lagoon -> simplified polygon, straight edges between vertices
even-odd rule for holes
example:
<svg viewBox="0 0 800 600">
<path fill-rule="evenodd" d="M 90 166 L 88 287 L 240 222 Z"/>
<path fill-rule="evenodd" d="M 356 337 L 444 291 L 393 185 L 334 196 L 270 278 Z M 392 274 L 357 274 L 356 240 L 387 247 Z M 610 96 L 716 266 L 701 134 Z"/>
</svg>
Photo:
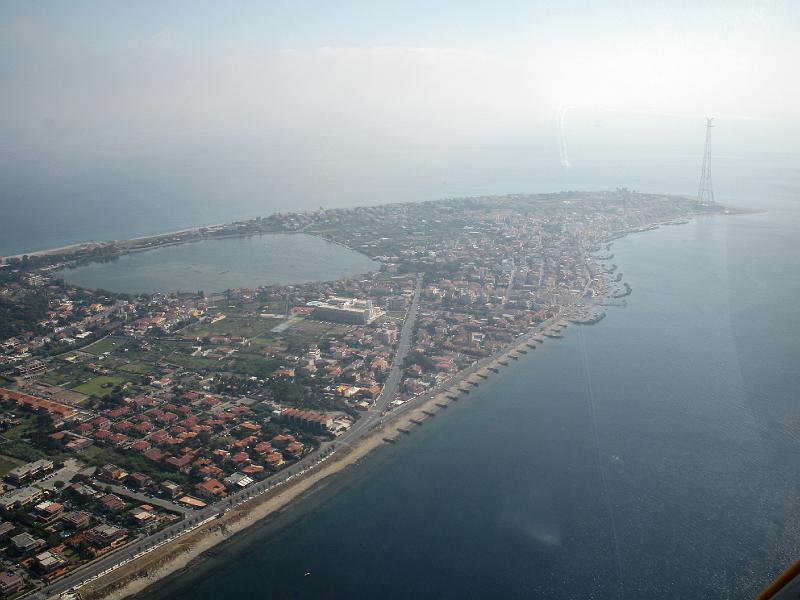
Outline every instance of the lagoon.
<svg viewBox="0 0 800 600">
<path fill-rule="evenodd" d="M 61 270 L 57 274 L 70 283 L 92 289 L 104 289 L 121 293 L 149 293 L 179 291 L 192 292 L 199 290 L 206 292 L 220 292 L 228 289 L 275 284 L 288 285 L 312 281 L 331 280 L 376 270 L 379 264 L 364 255 L 321 238 L 305 234 L 267 234 L 250 236 L 203 240 L 126 254 L 110 262 L 99 262 Z"/>
</svg>

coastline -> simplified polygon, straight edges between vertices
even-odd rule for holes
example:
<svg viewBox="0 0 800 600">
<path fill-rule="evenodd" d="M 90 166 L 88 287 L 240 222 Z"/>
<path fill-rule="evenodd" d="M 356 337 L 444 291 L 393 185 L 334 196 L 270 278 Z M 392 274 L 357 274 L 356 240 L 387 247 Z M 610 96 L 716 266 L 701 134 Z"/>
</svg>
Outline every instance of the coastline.
<svg viewBox="0 0 800 600">
<path fill-rule="evenodd" d="M 554 317 L 549 325 L 542 325 L 516 339 L 497 354 L 484 358 L 458 373 L 433 390 L 411 399 L 388 413 L 385 419 L 343 450 L 339 449 L 327 460 L 311 468 L 279 487 L 259 495 L 228 511 L 222 516 L 209 522 L 94 580 L 77 587 L 85 600 L 119 600 L 137 595 L 178 575 L 205 558 L 206 553 L 220 544 L 236 543 L 236 536 L 260 522 L 274 516 L 298 499 L 314 493 L 325 487 L 335 477 L 356 465 L 376 449 L 386 444 L 396 444 L 445 407 L 459 401 L 465 400 L 473 389 L 523 355 L 531 352 L 548 338 L 559 338 L 562 330 L 570 323 L 559 317 Z"/>
<path fill-rule="evenodd" d="M 531 328 L 494 354 L 479 360 L 429 391 L 411 399 L 393 410 L 354 441 L 345 444 L 325 461 L 291 478 L 286 482 L 249 500 L 230 510 L 220 518 L 207 521 L 199 527 L 121 565 L 91 581 L 78 585 L 83 598 L 124 598 L 140 593 L 172 576 L 176 576 L 203 558 L 209 550 L 223 543 L 232 543 L 237 534 L 261 521 L 277 514 L 298 498 L 311 494 L 323 487 L 325 482 L 358 462 L 384 443 L 395 444 L 449 403 L 466 398 L 472 389 L 524 354 L 528 353 L 548 338 L 559 338 L 561 332 L 568 324 L 564 319 L 590 324 L 595 321 L 561 313 Z M 617 239 L 633 233 L 655 229 L 662 225 L 681 224 L 674 222 L 663 222 L 613 232 L 600 244 L 607 247 Z M 581 300 L 571 308 L 584 311 L 614 297 L 611 291 L 615 283 L 607 280 L 607 288 L 591 301 Z M 169 245 L 187 243 L 193 240 L 169 242 Z M 319 236 L 327 241 L 347 246 Z M 252 235 L 244 233 L 231 235 Z"/>
<path fill-rule="evenodd" d="M 584 311 L 583 319 L 561 313 L 533 327 L 494 354 L 476 361 L 444 382 L 395 408 L 359 438 L 347 444 L 346 449 L 339 449 L 324 461 L 295 476 L 278 487 L 264 492 L 228 511 L 219 518 L 210 521 L 91 581 L 76 587 L 85 600 L 119 600 L 136 596 L 155 586 L 160 585 L 206 559 L 204 555 L 219 544 L 236 543 L 235 537 L 247 529 L 287 508 L 297 499 L 315 493 L 346 469 L 354 466 L 376 449 L 386 444 L 396 444 L 449 404 L 467 399 L 472 390 L 515 360 L 528 353 L 547 340 L 562 337 L 561 333 L 571 322 L 589 325 L 601 320 L 592 316 L 592 309 L 599 307 L 612 296 L 610 287 L 603 296 L 581 301 L 573 307 L 574 312 Z M 649 226 L 615 232 L 601 243 L 609 247 L 619 237 L 656 228 L 664 223 L 657 223 Z"/>
</svg>

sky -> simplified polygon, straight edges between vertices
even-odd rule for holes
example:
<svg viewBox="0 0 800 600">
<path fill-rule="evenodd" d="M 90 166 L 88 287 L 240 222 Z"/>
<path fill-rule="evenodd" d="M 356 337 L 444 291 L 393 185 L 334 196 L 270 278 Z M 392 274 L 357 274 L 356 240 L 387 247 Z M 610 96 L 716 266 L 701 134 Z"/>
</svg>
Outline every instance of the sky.
<svg viewBox="0 0 800 600">
<path fill-rule="evenodd" d="M 632 0 L 535 2 L 331 1 L 69 1 L 4 0 L 0 5 L 0 184 L 15 192 L 0 199 L 4 203 L 91 194 L 93 180 L 109 182 L 125 170 L 131 198 L 151 193 L 174 194 L 179 181 L 185 194 L 219 196 L 226 185 L 238 196 L 274 193 L 342 198 L 367 176 L 375 187 L 398 185 L 403 178 L 437 177 L 460 163 L 464 172 L 523 154 L 533 161 L 567 171 L 583 165 L 674 156 L 696 161 L 702 142 L 704 116 L 716 116 L 719 152 L 793 155 L 800 130 L 800 79 L 795 74 L 800 48 L 800 3 L 780 0 L 742 0 L 649 2 Z"/>
</svg>

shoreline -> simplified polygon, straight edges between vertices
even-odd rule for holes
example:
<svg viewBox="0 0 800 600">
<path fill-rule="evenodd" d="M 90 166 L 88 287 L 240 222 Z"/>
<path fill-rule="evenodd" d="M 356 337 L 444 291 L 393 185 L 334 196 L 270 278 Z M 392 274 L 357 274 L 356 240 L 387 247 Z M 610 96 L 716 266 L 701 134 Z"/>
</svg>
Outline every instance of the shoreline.
<svg viewBox="0 0 800 600">
<path fill-rule="evenodd" d="M 407 401 L 387 414 L 384 420 L 366 432 L 362 437 L 347 444 L 345 449 L 338 449 L 331 457 L 277 488 L 259 495 L 228 511 L 221 517 L 211 521 L 94 580 L 76 587 L 86 600 L 120 600 L 133 597 L 155 586 L 163 585 L 195 564 L 207 560 L 209 551 L 218 546 L 237 542 L 237 537 L 254 526 L 275 518 L 294 502 L 320 491 L 346 470 L 355 466 L 378 448 L 388 444 L 396 444 L 427 420 L 456 402 L 468 399 L 469 393 L 512 362 L 531 352 L 549 338 L 560 338 L 563 330 L 570 324 L 565 317 L 557 316 L 517 338 L 498 353 L 479 360 L 433 389 Z"/>
<path fill-rule="evenodd" d="M 254 219 L 245 219 L 233 220 L 228 222 L 204 225 L 191 226 L 159 233 L 148 234 L 119 239 L 101 241 L 85 240 L 57 247 L 45 248 L 12 254 L 0 256 L 0 262 L 7 261 L 11 259 L 20 259 L 24 256 L 45 256 L 79 251 L 86 248 L 99 247 L 115 244 L 139 243 L 176 235 L 198 233 L 202 229 L 211 229 L 231 226 L 238 223 L 247 223 Z M 725 212 L 705 211 L 696 213 L 691 216 L 710 215 L 716 215 L 720 214 L 728 216 L 767 213 L 767 209 L 748 207 L 740 207 L 720 204 L 717 206 Z M 164 245 L 172 245 L 186 243 L 197 240 L 179 240 Z M 232 233 L 221 237 L 230 237 L 248 235 L 244 233 Z M 153 248 L 136 248 L 134 249 L 126 249 L 125 252 L 148 250 Z M 271 232 L 274 233 L 304 233 L 301 231 Z M 322 236 L 318 236 L 332 243 L 339 243 Z M 680 223 L 664 223 L 659 225 L 682 224 Z M 670 196 L 675 194 L 664 194 Z M 279 213 L 269 213 L 270 215 Z"/>
<path fill-rule="evenodd" d="M 534 350 L 548 339 L 562 338 L 561 332 L 571 323 L 589 325 L 596 323 L 593 315 L 611 295 L 610 287 L 604 295 L 590 300 L 582 299 L 569 309 L 531 328 L 494 354 L 480 359 L 430 390 L 408 400 L 387 413 L 385 417 L 356 440 L 347 443 L 324 461 L 295 476 L 275 489 L 264 492 L 228 511 L 222 516 L 178 537 L 123 565 L 87 583 L 76 586 L 85 600 L 119 600 L 136 597 L 154 586 L 164 585 L 170 578 L 178 576 L 192 566 L 207 559 L 207 552 L 221 544 L 236 543 L 236 536 L 259 523 L 275 517 L 297 500 L 321 490 L 334 478 L 366 457 L 376 449 L 386 444 L 394 445 L 412 433 L 414 428 L 455 402 L 466 400 L 472 391 L 501 370 Z M 611 245 L 619 237 L 656 228 L 663 224 L 657 223 L 646 227 L 612 233 L 602 244 Z"/>
<path fill-rule="evenodd" d="M 274 487 L 227 511 L 218 518 L 212 517 L 195 528 L 121 564 L 116 565 L 94 579 L 76 585 L 84 599 L 128 598 L 179 575 L 192 565 L 206 559 L 210 550 L 222 544 L 235 543 L 237 535 L 258 523 L 278 515 L 294 501 L 322 489 L 331 479 L 357 463 L 383 444 L 395 444 L 451 403 L 466 399 L 472 390 L 504 367 L 532 351 L 548 338 L 560 338 L 562 330 L 572 323 L 592 324 L 598 320 L 593 313 L 612 297 L 613 282 L 607 280 L 601 294 L 590 300 L 578 299 L 565 310 L 527 330 L 494 354 L 481 358 L 431 389 L 399 405 L 355 439 L 344 443 L 330 456 Z M 662 225 L 679 223 L 663 222 L 614 232 L 598 244 L 607 248 L 616 240 L 629 234 L 656 229 Z M 690 219 L 697 215 L 686 215 Z"/>
<path fill-rule="evenodd" d="M 100 247 L 112 244 L 122 244 L 132 242 L 139 242 L 159 239 L 159 238 L 188 233 L 195 233 L 204 228 L 213 228 L 231 224 L 236 221 L 230 223 L 207 225 L 203 225 L 191 227 L 186 227 L 178 230 L 132 237 L 121 239 L 101 241 L 89 240 L 85 240 L 61 246 L 35 250 L 8 255 L 0 256 L 0 261 L 7 261 L 11 259 L 20 259 L 24 256 L 45 256 L 78 251 L 87 248 Z"/>
</svg>

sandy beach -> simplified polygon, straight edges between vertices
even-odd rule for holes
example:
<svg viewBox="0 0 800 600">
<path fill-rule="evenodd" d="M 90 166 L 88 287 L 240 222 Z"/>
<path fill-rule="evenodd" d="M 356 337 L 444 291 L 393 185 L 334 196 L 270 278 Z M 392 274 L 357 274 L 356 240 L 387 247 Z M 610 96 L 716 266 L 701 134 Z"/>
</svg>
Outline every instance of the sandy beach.
<svg viewBox="0 0 800 600">
<path fill-rule="evenodd" d="M 371 452 L 385 443 L 400 443 L 427 419 L 454 401 L 453 397 L 466 402 L 470 391 L 526 353 L 531 352 L 548 337 L 558 336 L 560 331 L 568 325 L 567 321 L 554 319 L 551 323 L 520 337 L 498 354 L 486 358 L 460 372 L 436 389 L 410 400 L 387 415 L 382 424 L 361 438 L 338 450 L 328 459 L 282 485 L 256 497 L 227 512 L 221 517 L 211 521 L 79 588 L 82 598 L 93 600 L 102 598 L 118 600 L 140 593 L 164 579 L 176 575 L 197 560 L 203 560 L 202 554 L 217 545 L 230 540 L 240 532 L 283 509 L 296 499 L 311 493 L 323 486 L 325 481 L 354 466 Z"/>
<path fill-rule="evenodd" d="M 195 233 L 204 228 L 215 228 L 224 226 L 224 224 L 216 224 L 212 225 L 185 228 L 168 232 L 133 237 L 121 240 L 111 240 L 100 242 L 89 240 L 75 243 L 53 248 L 42 249 L 11 255 L 4 256 L 0 257 L 0 261 L 6 261 L 12 259 L 20 259 L 24 256 L 44 256 L 56 254 L 76 252 L 83 249 L 103 246 L 112 243 L 124 245 L 132 243 L 152 240 L 156 240 L 186 233 Z"/>
</svg>

